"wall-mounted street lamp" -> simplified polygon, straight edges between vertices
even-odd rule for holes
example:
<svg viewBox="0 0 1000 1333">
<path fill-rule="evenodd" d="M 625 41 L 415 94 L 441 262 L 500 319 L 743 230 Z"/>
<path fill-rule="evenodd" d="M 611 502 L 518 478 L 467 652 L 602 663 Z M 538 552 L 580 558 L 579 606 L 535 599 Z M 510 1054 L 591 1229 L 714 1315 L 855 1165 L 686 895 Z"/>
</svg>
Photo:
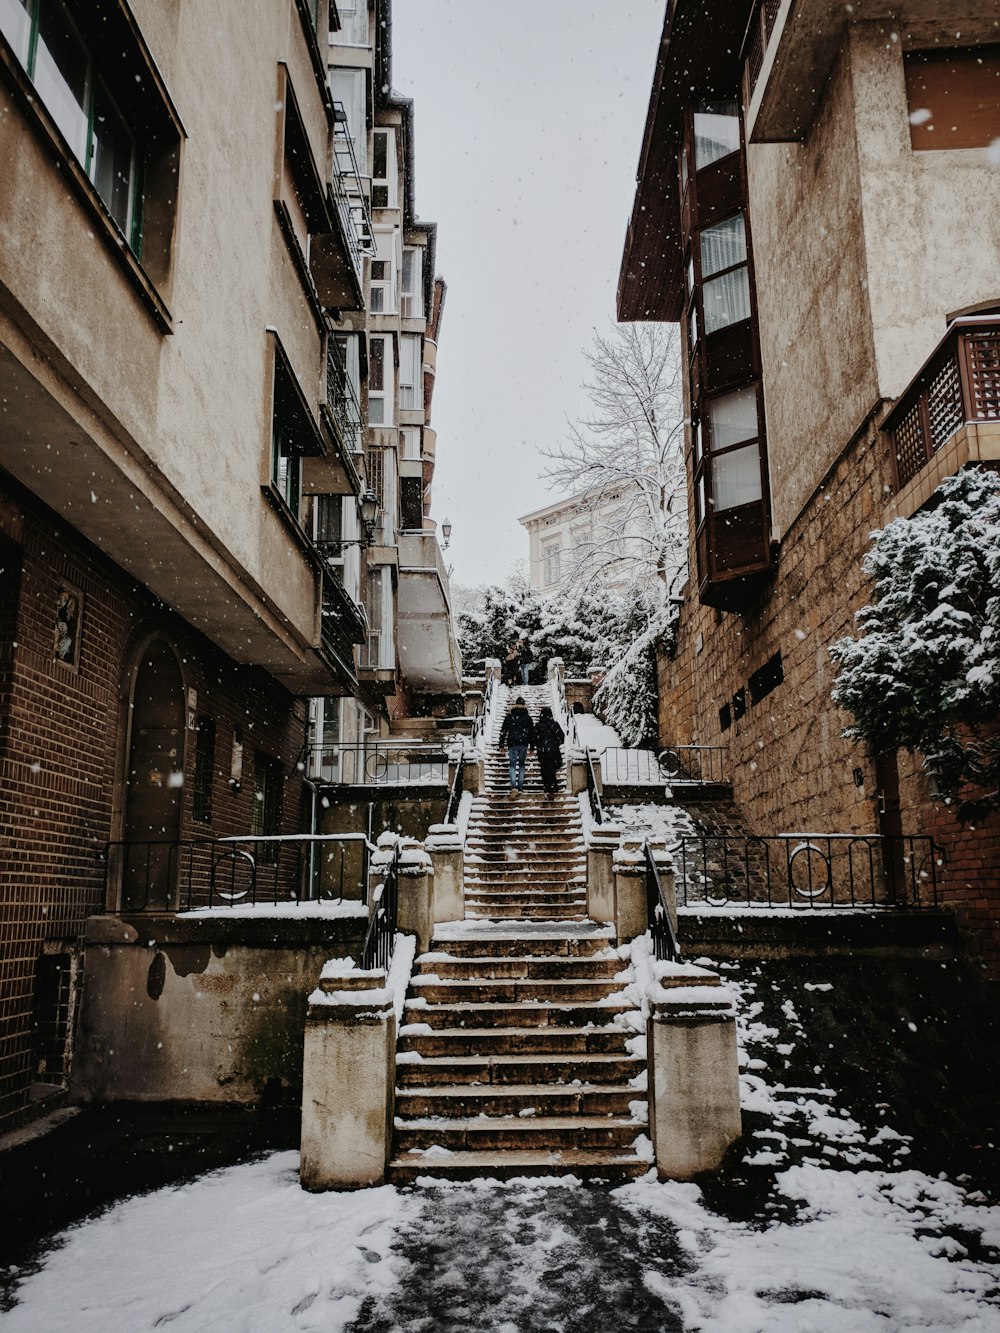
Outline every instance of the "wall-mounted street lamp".
<svg viewBox="0 0 1000 1333">
<path fill-rule="evenodd" d="M 441 525 L 441 530 L 444 540 L 443 545 L 443 549 L 448 549 L 453 526 L 450 520 L 446 516 Z"/>
<path fill-rule="evenodd" d="M 378 520 L 380 509 L 380 504 L 377 494 L 370 486 L 358 498 L 358 512 L 364 531 L 363 537 L 356 539 L 338 540 L 334 543 L 338 549 L 356 545 L 367 548 L 371 546 L 374 538 L 374 533 Z"/>
</svg>

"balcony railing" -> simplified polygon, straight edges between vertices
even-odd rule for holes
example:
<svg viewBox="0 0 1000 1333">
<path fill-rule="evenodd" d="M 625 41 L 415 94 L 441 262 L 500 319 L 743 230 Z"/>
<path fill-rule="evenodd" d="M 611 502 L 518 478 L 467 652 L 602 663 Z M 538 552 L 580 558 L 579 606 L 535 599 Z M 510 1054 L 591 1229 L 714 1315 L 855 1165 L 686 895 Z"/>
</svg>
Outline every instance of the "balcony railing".
<svg viewBox="0 0 1000 1333">
<path fill-rule="evenodd" d="M 334 785 L 447 785 L 449 778 L 448 754 L 440 745 L 414 741 L 381 739 L 355 744 L 323 743 L 312 747 L 310 753 L 309 774 L 314 780 Z"/>
<path fill-rule="evenodd" d="M 1000 323 L 996 316 L 970 316 L 955 320 L 938 347 L 892 409 L 882 426 L 892 437 L 896 490 L 904 488 L 966 423 L 1000 422 Z"/>
<path fill-rule="evenodd" d="M 352 644 L 364 644 L 368 631 L 367 621 L 363 610 L 347 592 L 339 580 L 324 567 L 323 574 L 321 620 L 321 646 L 330 655 L 354 672 Z"/>
<path fill-rule="evenodd" d="M 334 171 L 331 189 L 334 205 L 340 219 L 344 236 L 359 285 L 363 282 L 363 257 L 375 254 L 375 247 L 370 210 L 349 129 L 345 108 L 341 102 L 334 100 Z"/>
<path fill-rule="evenodd" d="M 744 47 L 744 106 L 749 106 L 762 70 L 768 45 L 781 4 L 781 0 L 760 0 L 748 29 Z"/>
<path fill-rule="evenodd" d="M 343 452 L 350 456 L 361 455 L 363 448 L 363 431 L 361 405 L 354 386 L 348 373 L 343 346 L 336 337 L 330 336 L 328 340 L 326 372 L 326 407 Z"/>
<path fill-rule="evenodd" d="M 602 754 L 602 775 L 605 784 L 670 786 L 693 785 L 720 785 L 726 782 L 725 774 L 726 748 L 717 746 L 685 745 L 669 747 L 661 751 L 607 747 Z"/>
</svg>

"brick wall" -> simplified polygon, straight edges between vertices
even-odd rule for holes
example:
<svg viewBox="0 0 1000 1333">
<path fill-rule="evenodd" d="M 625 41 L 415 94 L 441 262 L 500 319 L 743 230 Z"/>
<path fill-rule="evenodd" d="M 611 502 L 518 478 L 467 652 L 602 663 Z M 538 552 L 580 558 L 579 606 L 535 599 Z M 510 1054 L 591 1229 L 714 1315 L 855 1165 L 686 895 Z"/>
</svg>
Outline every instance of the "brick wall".
<svg viewBox="0 0 1000 1333">
<path fill-rule="evenodd" d="M 0 1132 L 15 1126 L 28 1112 L 29 1089 L 36 1075 L 33 1040 L 35 978 L 40 954 L 75 949 L 86 916 L 104 909 L 103 847 L 119 831 L 115 825 L 124 755 L 127 682 L 137 643 L 151 633 L 163 637 L 176 652 L 185 691 L 197 690 L 197 713 L 214 718 L 216 733 L 211 825 L 193 823 L 195 732 L 184 733 L 181 836 L 248 832 L 254 799 L 253 756 L 258 747 L 282 765 L 282 832 L 301 830 L 303 787 L 297 766 L 305 736 L 305 707 L 265 674 L 239 667 L 34 501 L 14 491 L 0 497 L 8 532 L 18 539 L 0 546 L 0 947 Z M 54 659 L 56 596 L 64 583 L 82 593 L 78 667 Z M 242 727 L 245 758 L 242 790 L 234 793 L 228 780 L 234 727 Z"/>
<path fill-rule="evenodd" d="M 842 737 L 849 718 L 829 698 L 836 674 L 827 649 L 835 639 L 854 632 L 854 614 L 867 601 L 868 585 L 860 564 L 871 531 L 880 526 L 883 507 L 891 492 L 890 462 L 884 439 L 870 422 L 844 452 L 783 539 L 773 579 L 759 599 L 740 614 L 718 612 L 689 599 L 682 608 L 676 653 L 659 659 L 660 743 L 726 744 L 735 800 L 748 829 L 761 835 L 789 831 L 878 832 L 874 763 L 863 747 Z M 903 832 L 932 834 L 942 840 L 946 853 L 940 889 L 944 903 L 956 906 L 972 951 L 991 961 L 998 975 L 997 878 L 998 827 L 995 822 L 980 830 L 958 829 L 946 808 L 935 807 L 915 765 L 900 755 Z M 752 673 L 780 651 L 785 680 L 756 705 L 751 701 L 748 683 Z M 719 711 L 741 689 L 746 691 L 746 714 L 723 731 Z"/>
</svg>

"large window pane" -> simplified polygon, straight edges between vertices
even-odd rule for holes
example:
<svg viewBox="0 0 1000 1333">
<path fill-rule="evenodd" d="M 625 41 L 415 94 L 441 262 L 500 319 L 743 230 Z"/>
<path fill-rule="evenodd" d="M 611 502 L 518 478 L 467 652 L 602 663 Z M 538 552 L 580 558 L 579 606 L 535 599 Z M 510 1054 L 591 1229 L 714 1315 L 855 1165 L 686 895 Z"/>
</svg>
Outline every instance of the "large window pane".
<svg viewBox="0 0 1000 1333">
<path fill-rule="evenodd" d="M 95 94 L 92 157 L 90 172 L 96 188 L 123 233 L 130 239 L 133 180 L 135 165 L 134 141 L 103 84 L 98 83 Z"/>
<path fill-rule="evenodd" d="M 762 496 L 760 458 L 758 444 L 753 444 L 715 458 L 712 465 L 714 509 L 716 513 L 760 500 Z"/>
<path fill-rule="evenodd" d="M 81 163 L 86 163 L 88 128 L 88 55 L 63 5 L 47 0 L 41 9 L 33 76 L 40 98 Z"/>
<path fill-rule="evenodd" d="M 749 318 L 751 314 L 748 271 L 745 266 L 703 283 L 702 293 L 706 335 L 725 327 Z"/>
<path fill-rule="evenodd" d="M 32 0 L 0 0 L 0 31 L 10 44 L 16 56 L 23 66 L 27 67 L 31 22 Z"/>
<path fill-rule="evenodd" d="M 742 214 L 738 214 L 701 231 L 701 265 L 703 278 L 746 262 L 747 251 L 744 218 Z"/>
<path fill-rule="evenodd" d="M 706 104 L 694 113 L 695 153 L 696 169 L 700 169 L 738 150 L 740 143 L 738 104 L 734 99 Z"/>
<path fill-rule="evenodd" d="M 706 405 L 710 428 L 710 448 L 713 453 L 733 446 L 745 440 L 756 439 L 758 435 L 757 402 L 755 385 L 749 385 L 734 392 L 709 399 Z"/>
</svg>

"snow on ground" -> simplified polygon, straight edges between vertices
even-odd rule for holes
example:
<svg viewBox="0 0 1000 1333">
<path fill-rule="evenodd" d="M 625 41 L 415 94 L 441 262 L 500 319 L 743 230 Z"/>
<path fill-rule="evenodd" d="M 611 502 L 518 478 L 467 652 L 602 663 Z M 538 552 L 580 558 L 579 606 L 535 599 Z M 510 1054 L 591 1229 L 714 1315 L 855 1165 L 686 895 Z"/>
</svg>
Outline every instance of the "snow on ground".
<svg viewBox="0 0 1000 1333">
<path fill-rule="evenodd" d="M 909 1142 L 889 1121 L 865 1127 L 841 1106 L 820 1065 L 811 1065 L 810 1083 L 790 1074 L 797 1046 L 813 1055 L 804 1019 L 806 991 L 792 987 L 765 1010 L 768 986 L 754 965 L 723 964 L 719 970 L 737 994 L 741 1091 L 748 1133 L 720 1182 L 660 1183 L 652 1175 L 610 1191 L 573 1180 L 444 1183 L 427 1180 L 415 1189 L 386 1187 L 346 1194 L 307 1195 L 298 1186 L 295 1153 L 282 1153 L 117 1205 L 97 1219 L 66 1232 L 19 1288 L 20 1305 L 0 1321 L 4 1332 L 71 1327 L 78 1333 L 140 1333 L 169 1325 L 171 1332 L 273 1333 L 317 1328 L 351 1333 L 574 1333 L 581 1328 L 692 1333 L 997 1333 L 1000 1328 L 1000 1209 L 986 1204 L 975 1183 L 933 1177 L 908 1165 Z M 808 989 L 829 991 L 831 982 L 812 981 Z"/>
<path fill-rule="evenodd" d="M 632 834 L 645 834 L 655 839 L 665 839 L 668 849 L 683 836 L 697 836 L 699 831 L 688 812 L 678 805 L 638 803 L 608 807 L 605 813 L 609 821 L 619 824 L 623 829 Z"/>
</svg>

